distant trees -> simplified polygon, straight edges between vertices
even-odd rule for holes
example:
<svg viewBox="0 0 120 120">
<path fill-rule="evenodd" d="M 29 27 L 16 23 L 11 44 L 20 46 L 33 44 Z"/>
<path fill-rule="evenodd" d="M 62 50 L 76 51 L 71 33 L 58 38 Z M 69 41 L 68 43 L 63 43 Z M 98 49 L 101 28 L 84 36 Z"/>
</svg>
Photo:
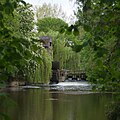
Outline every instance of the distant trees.
<svg viewBox="0 0 120 120">
<path fill-rule="evenodd" d="M 63 28 L 68 26 L 67 23 L 66 23 L 62 20 L 58 18 L 46 17 L 45 18 L 39 19 L 37 22 L 37 26 L 38 32 L 42 32 L 41 31 L 46 33 L 47 32 L 51 31 L 50 30 L 54 31 L 58 31 L 58 32 Z"/>
<path fill-rule="evenodd" d="M 36 11 L 36 16 L 38 20 L 45 17 L 59 18 L 60 18 L 64 20 L 68 19 L 67 18 L 66 14 L 62 9 L 62 7 L 56 4 L 52 5 L 50 3 L 48 4 L 44 3 L 43 5 L 38 7 L 38 6 L 35 7 Z"/>
<path fill-rule="evenodd" d="M 60 68 L 63 69 L 75 70 L 79 70 L 80 68 L 80 58 L 81 58 L 79 53 L 74 52 L 70 46 L 68 44 L 70 40 L 71 43 L 72 39 L 74 42 L 77 38 L 77 37 L 73 35 L 75 34 L 69 34 L 69 35 L 65 33 L 61 33 L 62 28 L 63 30 L 68 27 L 68 24 L 62 20 L 58 18 L 54 18 L 46 17 L 41 19 L 37 21 L 38 34 L 41 36 L 50 36 L 52 38 L 52 42 L 53 48 L 52 47 L 53 53 L 53 61 L 59 61 L 60 63 Z"/>
</svg>

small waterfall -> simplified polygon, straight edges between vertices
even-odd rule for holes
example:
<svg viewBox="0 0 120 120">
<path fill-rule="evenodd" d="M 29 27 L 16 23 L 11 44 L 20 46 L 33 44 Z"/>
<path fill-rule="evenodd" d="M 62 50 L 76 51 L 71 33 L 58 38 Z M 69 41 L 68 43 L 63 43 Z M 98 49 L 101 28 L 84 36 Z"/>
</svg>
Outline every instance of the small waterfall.
<svg viewBox="0 0 120 120">
<path fill-rule="evenodd" d="M 92 85 L 86 81 L 82 81 L 80 82 L 61 82 L 57 84 L 53 84 L 50 88 L 50 89 L 55 90 L 75 90 L 80 91 L 78 90 L 83 91 L 88 91 L 92 90 Z"/>
</svg>

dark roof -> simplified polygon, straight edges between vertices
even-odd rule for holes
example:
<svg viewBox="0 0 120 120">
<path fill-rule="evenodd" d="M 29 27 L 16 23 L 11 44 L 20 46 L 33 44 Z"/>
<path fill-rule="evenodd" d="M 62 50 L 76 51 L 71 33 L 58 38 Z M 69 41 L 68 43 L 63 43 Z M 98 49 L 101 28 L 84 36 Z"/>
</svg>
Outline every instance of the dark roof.
<svg viewBox="0 0 120 120">
<path fill-rule="evenodd" d="M 40 40 L 44 41 L 45 40 L 49 40 L 51 43 L 52 41 L 51 37 L 47 36 L 42 36 L 41 35 Z"/>
</svg>

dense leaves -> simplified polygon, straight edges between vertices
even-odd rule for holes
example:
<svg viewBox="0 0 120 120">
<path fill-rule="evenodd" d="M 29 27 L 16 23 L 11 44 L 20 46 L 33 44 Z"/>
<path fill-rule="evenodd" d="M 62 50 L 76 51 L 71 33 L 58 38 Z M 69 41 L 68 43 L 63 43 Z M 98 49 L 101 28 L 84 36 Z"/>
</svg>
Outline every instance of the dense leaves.
<svg viewBox="0 0 120 120">
<path fill-rule="evenodd" d="M 88 79 L 97 84 L 101 90 L 108 90 L 119 91 L 120 83 L 120 74 L 119 76 L 120 70 L 120 62 L 119 64 L 120 59 L 119 48 L 120 42 L 119 37 L 120 39 L 120 21 L 119 23 L 120 17 L 120 2 L 117 0 L 109 0 L 111 1 L 103 0 L 99 0 L 95 1 L 89 0 L 77 0 L 77 2 L 79 6 L 77 14 L 78 20 L 77 25 L 82 26 L 86 32 L 86 36 L 87 35 L 89 39 L 84 38 L 84 42 L 87 42 L 88 46 L 87 48 L 84 48 L 85 52 L 88 48 L 91 49 L 91 50 L 83 55 L 83 59 L 86 54 L 91 54 L 87 60 L 85 64 L 89 64 L 90 65 L 85 67 L 88 75 Z M 82 46 L 78 47 L 81 51 L 80 47 Z"/>
<path fill-rule="evenodd" d="M 119 120 L 120 118 L 120 102 L 114 102 L 112 103 L 108 106 L 107 107 L 106 115 L 107 115 L 108 120 Z"/>
<path fill-rule="evenodd" d="M 66 30 L 68 25 L 66 24 L 68 23 L 66 23 L 60 19 L 46 17 L 44 18 L 39 20 L 37 24 L 39 29 L 38 30 L 38 34 L 41 36 L 50 36 L 52 38 L 52 42 L 53 48 L 52 47 L 53 53 L 53 61 L 59 61 L 60 63 L 60 69 L 66 69 L 76 71 L 74 70 L 79 70 L 80 68 L 80 58 L 81 58 L 79 53 L 77 53 L 70 47 L 73 47 L 73 43 L 74 45 L 77 41 L 78 43 L 77 37 L 70 33 L 70 34 L 65 33 L 69 31 Z M 61 30 L 63 30 L 65 31 L 61 33 Z M 70 27 L 74 27 L 74 28 L 76 27 L 72 26 Z M 42 29 L 43 28 L 45 29 Z"/>
<path fill-rule="evenodd" d="M 46 33 L 50 31 L 50 30 L 55 31 L 59 31 L 63 28 L 67 26 L 67 23 L 66 23 L 62 20 L 58 18 L 44 17 L 46 18 L 40 19 L 38 20 L 37 24 L 37 28 L 39 32 L 45 32 Z"/>
<path fill-rule="evenodd" d="M 17 80 L 27 80 L 28 75 L 26 71 L 29 71 L 27 67 L 25 66 L 30 66 L 31 62 L 34 63 L 31 67 L 33 68 L 39 64 L 39 59 L 41 59 L 40 52 L 41 45 L 40 44 L 32 31 L 34 28 L 34 16 L 33 12 L 31 8 L 31 5 L 27 4 L 23 1 L 21 1 L 24 4 L 20 4 L 20 1 L 3 1 L 0 1 L 1 9 L 1 17 L 0 22 L 1 20 L 0 33 L 0 81 L 4 81 Z"/>
</svg>

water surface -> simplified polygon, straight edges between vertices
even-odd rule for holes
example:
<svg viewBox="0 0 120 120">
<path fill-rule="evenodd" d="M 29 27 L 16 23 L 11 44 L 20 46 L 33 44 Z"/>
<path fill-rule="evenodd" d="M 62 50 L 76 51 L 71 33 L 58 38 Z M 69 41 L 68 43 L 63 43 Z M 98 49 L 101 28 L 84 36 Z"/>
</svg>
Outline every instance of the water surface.
<svg viewBox="0 0 120 120">
<path fill-rule="evenodd" d="M 68 91 L 52 90 L 43 88 L 40 88 L 36 89 L 24 89 L 20 91 L 9 91 L 9 94 L 14 101 L 15 101 L 17 105 L 13 105 L 5 110 L 5 111 L 11 118 L 11 120 L 106 120 L 105 113 L 105 108 L 106 104 L 110 102 L 112 99 L 111 95 L 105 94 L 100 94 L 96 93 L 92 94 L 87 93 L 87 91 L 85 94 L 81 94 L 85 92 L 81 91 Z"/>
</svg>

